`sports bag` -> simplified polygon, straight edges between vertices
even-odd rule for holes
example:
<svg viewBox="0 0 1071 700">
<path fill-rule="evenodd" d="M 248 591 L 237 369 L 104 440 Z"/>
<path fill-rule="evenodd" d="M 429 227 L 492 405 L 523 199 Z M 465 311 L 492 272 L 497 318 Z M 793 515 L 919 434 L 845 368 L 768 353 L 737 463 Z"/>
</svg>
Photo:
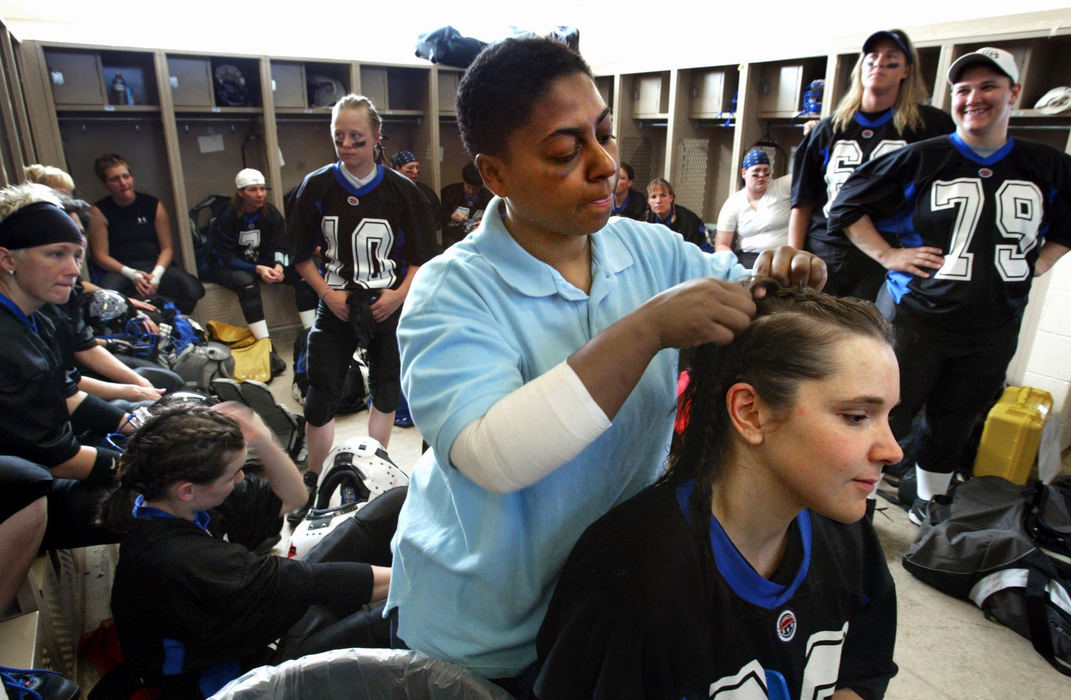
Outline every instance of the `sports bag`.
<svg viewBox="0 0 1071 700">
<path fill-rule="evenodd" d="M 918 536 L 903 560 L 904 567 L 921 580 L 953 596 L 972 601 L 991 619 L 1006 625 L 1031 641 L 1035 649 L 1055 668 L 1066 675 L 1071 674 L 1071 567 L 1050 556 L 1028 532 L 1027 522 L 1037 522 L 1036 508 L 1040 501 L 1039 490 L 1062 487 L 1020 486 L 999 477 L 985 476 L 974 478 L 958 487 L 952 498 L 932 501 Z M 1070 523 L 1052 523 L 1057 508 L 1049 508 L 1046 527 L 1067 527 Z"/>
<path fill-rule="evenodd" d="M 269 383 L 276 374 L 272 371 L 270 354 L 272 349 L 271 339 L 265 338 L 257 339 L 249 328 L 237 326 L 214 320 L 206 321 L 210 338 L 229 346 L 234 362 L 233 378 L 238 381 L 254 380 Z"/>
</svg>

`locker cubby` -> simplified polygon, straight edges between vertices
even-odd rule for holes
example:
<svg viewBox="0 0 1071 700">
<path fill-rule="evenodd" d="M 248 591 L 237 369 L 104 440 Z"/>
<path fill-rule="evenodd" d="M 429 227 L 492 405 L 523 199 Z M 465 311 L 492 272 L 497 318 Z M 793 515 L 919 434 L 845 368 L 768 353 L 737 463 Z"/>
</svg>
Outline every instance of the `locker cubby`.
<svg viewBox="0 0 1071 700">
<path fill-rule="evenodd" d="M 235 110 L 246 111 L 259 110 L 262 104 L 259 60 L 254 58 L 226 57 L 213 56 L 209 58 L 210 62 L 212 81 L 213 111 Z M 236 68 L 244 85 L 245 99 L 239 99 L 240 93 L 234 93 L 229 96 L 221 91 L 217 83 L 217 73 L 229 71 L 229 67 Z M 238 80 L 236 75 L 231 79 Z"/>
<path fill-rule="evenodd" d="M 1071 126 L 1071 112 L 1051 116 L 1035 111 L 1035 105 L 1050 89 L 1069 85 L 1071 72 L 1071 36 L 1056 36 L 1052 37 L 1004 41 L 993 41 L 956 44 L 951 51 L 954 59 L 985 46 L 994 46 L 1008 51 L 1014 56 L 1020 71 L 1021 92 L 1012 114 L 1013 120 L 1020 118 L 1053 121 Z M 949 94 L 950 87 L 945 81 L 943 89 Z"/>
<path fill-rule="evenodd" d="M 429 91 L 428 86 L 429 70 L 421 68 L 411 68 L 371 65 L 360 65 L 361 87 L 363 93 L 373 101 L 381 115 L 393 114 L 400 116 L 423 116 L 428 110 Z"/>
<path fill-rule="evenodd" d="M 814 80 L 825 78 L 827 57 L 812 57 L 787 61 L 760 63 L 757 77 L 758 81 L 758 101 L 757 118 L 762 119 L 793 119 L 803 110 L 802 101 L 807 86 Z"/>
<path fill-rule="evenodd" d="M 100 51 L 77 49 L 45 49 L 44 55 L 54 101 L 58 110 L 109 111 L 121 110 L 140 111 L 158 109 L 159 100 L 155 77 L 153 53 L 126 51 Z M 118 73 L 120 80 L 115 81 Z"/>
<path fill-rule="evenodd" d="M 333 107 L 334 101 L 330 99 L 340 86 L 342 95 L 348 94 L 354 90 L 351 84 L 351 63 L 306 62 L 301 66 L 303 75 L 302 106 L 311 109 L 321 109 L 328 110 Z M 328 83 L 332 84 L 330 88 L 326 87 Z"/>
<path fill-rule="evenodd" d="M 669 89 L 670 85 L 669 71 L 653 73 L 648 73 L 623 76 L 623 91 L 628 99 L 627 104 L 631 106 L 631 118 L 636 119 L 663 119 L 668 116 L 670 99 Z"/>
<path fill-rule="evenodd" d="M 687 72 L 687 79 L 689 94 L 689 118 L 696 119 L 728 120 L 735 111 L 735 104 L 739 81 L 739 75 L 737 67 L 728 67 L 695 69 Z"/>
<path fill-rule="evenodd" d="M 597 76 L 595 80 L 596 87 L 607 106 L 612 106 L 614 97 L 613 91 L 614 83 L 614 76 Z"/>
<path fill-rule="evenodd" d="M 449 116 L 456 115 L 455 102 L 462 71 L 458 70 L 453 70 L 440 66 L 437 71 L 438 97 L 438 111 L 440 116 Z"/>
<path fill-rule="evenodd" d="M 48 49 L 43 52 L 55 103 L 58 109 L 70 106 L 101 107 L 107 104 L 102 69 L 99 52 L 84 50 Z"/>
</svg>

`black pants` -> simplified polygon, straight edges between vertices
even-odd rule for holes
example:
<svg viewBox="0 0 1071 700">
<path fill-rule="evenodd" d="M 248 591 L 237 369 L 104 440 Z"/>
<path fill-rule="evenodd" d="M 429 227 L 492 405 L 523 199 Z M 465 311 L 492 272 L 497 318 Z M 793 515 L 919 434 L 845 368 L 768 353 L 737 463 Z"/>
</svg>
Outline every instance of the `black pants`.
<svg viewBox="0 0 1071 700">
<path fill-rule="evenodd" d="M 204 296 L 204 287 L 198 279 L 173 264 L 165 269 L 159 285 L 159 294 L 172 300 L 181 312 L 187 314 L 192 312 L 198 300 Z M 138 298 L 139 296 L 133 282 L 118 272 L 104 272 L 98 283 L 103 288 L 118 291 L 128 296 Z M 130 263 L 129 266 L 139 270 L 152 270 L 155 263 L 151 260 L 147 263 Z"/>
<path fill-rule="evenodd" d="M 253 272 L 218 266 L 211 269 L 210 280 L 235 292 L 247 324 L 263 321 L 265 317 L 258 276 Z M 293 286 L 295 291 L 295 299 L 298 312 L 302 312 L 315 309 L 318 302 L 316 294 L 293 268 L 285 268 L 283 283 Z"/>
<path fill-rule="evenodd" d="M 111 487 L 89 484 L 79 480 L 55 478 L 49 469 L 24 459 L 11 456 L 0 456 L 0 486 L 3 492 L 0 498 L 0 520 L 5 520 L 43 495 L 47 497 L 47 525 L 41 549 L 70 548 L 117 542 L 119 537 L 96 523 L 99 505 L 111 491 Z"/>
<path fill-rule="evenodd" d="M 1003 388 L 1007 367 L 1017 347 L 1019 322 L 1011 323 L 1002 328 L 975 333 L 953 333 L 899 314 L 893 321 L 896 337 L 896 354 L 900 369 L 900 404 L 891 412 L 890 421 L 895 437 L 900 440 L 909 435 L 914 417 L 922 410 L 922 421 L 916 437 L 916 463 L 927 472 L 952 473 L 970 456 L 964 454 L 974 426 Z M 879 306 L 887 308 L 887 292 L 882 291 Z"/>
<path fill-rule="evenodd" d="M 311 563 L 346 561 L 364 562 L 372 565 L 389 567 L 392 561 L 390 543 L 396 529 L 398 516 L 408 490 L 404 487 L 397 487 L 380 495 L 326 536 L 309 553 L 304 560 Z M 308 654 L 348 647 L 391 648 L 390 622 L 383 615 L 383 606 L 381 602 L 365 609 L 359 610 L 339 619 L 323 606 L 313 606 L 281 641 L 272 661 L 276 663 Z"/>
<path fill-rule="evenodd" d="M 352 323 L 339 320 L 324 302 L 319 302 L 315 323 L 308 339 L 308 366 L 309 388 L 306 398 L 304 414 L 308 423 L 316 427 L 323 426 L 335 416 L 342 396 L 342 387 L 354 352 L 358 345 L 358 337 Z M 400 308 L 385 320 L 373 323 L 372 337 L 368 346 L 369 388 L 373 394 L 373 404 L 378 411 L 389 414 L 396 410 L 400 395 L 400 360 L 396 332 Z M 351 317 L 355 316 L 355 310 L 351 309 Z"/>
<path fill-rule="evenodd" d="M 838 297 L 854 297 L 874 302 L 888 272 L 881 265 L 847 241 L 847 247 L 835 246 L 808 237 L 806 246 L 808 250 L 824 260 L 827 266 L 828 280 L 823 291 Z"/>
</svg>

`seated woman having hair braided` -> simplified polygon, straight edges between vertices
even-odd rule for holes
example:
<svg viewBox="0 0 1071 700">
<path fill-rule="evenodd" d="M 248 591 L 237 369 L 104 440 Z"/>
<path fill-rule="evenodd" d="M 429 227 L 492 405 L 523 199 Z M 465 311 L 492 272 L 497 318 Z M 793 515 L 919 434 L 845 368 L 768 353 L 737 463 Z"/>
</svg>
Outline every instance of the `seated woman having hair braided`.
<svg viewBox="0 0 1071 700">
<path fill-rule="evenodd" d="M 819 688 L 836 689 L 833 698 L 880 697 L 897 668 L 892 659 L 896 624 L 896 593 L 876 534 L 864 515 L 867 495 L 875 489 L 883 467 L 902 458 L 887 419 L 898 398 L 898 374 L 890 327 L 872 303 L 764 283 L 767 293 L 756 301 L 757 316 L 729 345 L 700 345 L 694 356 L 691 381 L 683 397 L 690 419 L 664 478 L 591 525 L 579 540 L 564 567 L 537 640 L 540 670 L 534 693 L 540 698 L 727 697 L 812 697 Z"/>
<path fill-rule="evenodd" d="M 391 572 L 386 568 L 353 562 L 313 562 L 259 554 L 252 550 L 281 531 L 282 515 L 305 503 L 307 493 L 299 472 L 260 418 L 244 406 L 227 402 L 212 408 L 177 406 L 152 417 L 133 435 L 121 460 L 120 488 L 105 502 L 103 516 L 108 525 L 124 530 L 111 601 L 122 650 L 130 671 L 169 697 L 206 697 L 251 667 L 342 646 L 379 646 L 376 634 L 388 641 L 381 610 L 364 611 L 363 604 L 385 598 Z M 313 605 L 326 606 L 339 622 L 316 631 L 285 654 L 272 655 L 268 645 L 291 630 Z M 256 452 L 267 480 L 243 479 L 248 445 Z"/>
</svg>

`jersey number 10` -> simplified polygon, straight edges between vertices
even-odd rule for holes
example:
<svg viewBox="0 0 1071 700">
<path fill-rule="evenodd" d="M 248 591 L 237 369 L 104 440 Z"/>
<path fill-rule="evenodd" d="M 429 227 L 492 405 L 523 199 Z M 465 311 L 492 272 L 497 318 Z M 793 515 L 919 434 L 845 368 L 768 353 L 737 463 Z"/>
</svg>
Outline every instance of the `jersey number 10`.
<svg viewBox="0 0 1071 700">
<path fill-rule="evenodd" d="M 365 288 L 376 289 L 391 288 L 396 280 L 395 273 L 395 262 L 389 257 L 394 245 L 394 234 L 388 221 L 384 219 L 363 218 L 350 235 L 350 244 L 352 255 L 353 280 Z M 324 256 L 328 260 L 327 271 L 338 276 L 342 253 L 338 236 L 339 216 L 325 216 L 321 222 L 321 227 L 327 246 Z"/>
<path fill-rule="evenodd" d="M 1043 195 L 1037 185 L 1030 181 L 1006 180 L 996 192 L 995 227 L 1002 237 L 1013 242 L 996 245 L 994 262 L 1000 276 L 1006 283 L 1028 280 L 1031 271 L 1025 256 L 1036 246 L 1043 210 Z M 956 209 L 956 216 L 943 266 L 935 274 L 935 278 L 968 281 L 972 279 L 974 255 L 970 250 L 973 239 L 980 222 L 985 196 L 981 180 L 977 178 L 960 178 L 950 181 L 936 181 L 931 188 L 931 209 L 935 211 Z"/>
</svg>

